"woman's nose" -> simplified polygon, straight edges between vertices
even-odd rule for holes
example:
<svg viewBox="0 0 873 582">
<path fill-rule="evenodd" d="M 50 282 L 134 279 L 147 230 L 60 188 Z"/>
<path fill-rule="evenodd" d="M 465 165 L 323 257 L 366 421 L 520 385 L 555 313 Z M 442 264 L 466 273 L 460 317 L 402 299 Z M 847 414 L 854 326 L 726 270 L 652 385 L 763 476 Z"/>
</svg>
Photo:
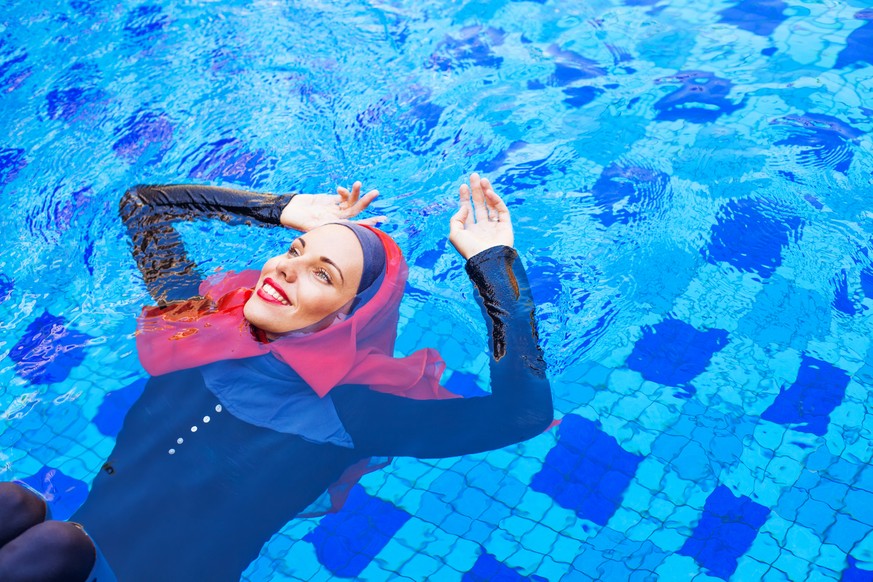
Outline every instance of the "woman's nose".
<svg viewBox="0 0 873 582">
<path fill-rule="evenodd" d="M 298 267 L 297 262 L 292 258 L 283 258 L 277 266 L 277 272 L 284 278 L 286 282 L 292 282 L 296 280 Z"/>
</svg>

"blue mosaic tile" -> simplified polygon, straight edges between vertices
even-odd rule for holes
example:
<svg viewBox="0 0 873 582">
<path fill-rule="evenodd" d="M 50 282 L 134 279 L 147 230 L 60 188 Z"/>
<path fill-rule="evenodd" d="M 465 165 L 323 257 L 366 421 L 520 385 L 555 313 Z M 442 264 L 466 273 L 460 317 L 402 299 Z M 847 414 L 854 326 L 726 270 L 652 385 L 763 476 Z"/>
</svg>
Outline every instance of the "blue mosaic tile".
<svg viewBox="0 0 873 582">
<path fill-rule="evenodd" d="M 821 436 L 825 434 L 830 420 L 829 415 L 842 401 L 850 378 L 846 372 L 832 365 L 807 355 L 803 355 L 797 379 L 787 390 L 781 390 L 772 405 L 762 414 L 761 418 L 774 422 L 787 425 L 798 431 L 807 432 Z"/>
<path fill-rule="evenodd" d="M 168 15 L 164 14 L 160 6 L 156 4 L 143 4 L 132 9 L 128 12 L 124 27 L 124 31 L 131 37 L 137 39 L 150 36 L 162 30 L 169 22 Z"/>
<path fill-rule="evenodd" d="M 765 278 L 770 277 L 782 261 L 782 249 L 788 245 L 791 239 L 796 237 L 801 224 L 800 219 L 789 215 L 777 215 L 762 202 L 754 199 L 738 199 L 728 203 L 711 231 L 711 241 L 703 254 L 710 262 L 723 261 L 745 272 L 754 272 Z"/>
<path fill-rule="evenodd" d="M 873 65 L 873 52 L 870 48 L 873 44 L 873 9 L 867 9 L 859 11 L 855 14 L 855 18 L 861 20 L 869 21 L 852 31 L 846 40 L 846 47 L 838 54 L 834 68 L 840 69 L 851 65 L 860 65 L 863 63 L 867 65 Z"/>
<path fill-rule="evenodd" d="M 858 568 L 858 561 L 851 556 L 848 556 L 848 567 L 841 573 L 841 582 L 873 582 L 873 571 L 865 570 Z"/>
<path fill-rule="evenodd" d="M 786 18 L 784 11 L 788 6 L 781 0 L 743 0 L 719 12 L 722 22 L 731 24 L 760 36 L 769 36 Z"/>
<path fill-rule="evenodd" d="M 462 582 L 490 582 L 494 581 L 507 582 L 522 582 L 526 581 L 537 582 L 546 582 L 545 578 L 538 576 L 525 576 L 521 574 L 516 570 L 502 563 L 490 554 L 483 552 L 476 561 L 472 568 L 463 575 Z"/>
<path fill-rule="evenodd" d="M 728 488 L 722 485 L 716 488 L 706 500 L 702 516 L 693 533 L 677 553 L 691 557 L 712 575 L 727 580 L 737 568 L 737 561 L 750 547 L 759 529 L 765 522 L 770 510 L 745 496 L 735 497 Z"/>
<path fill-rule="evenodd" d="M 28 51 L 23 47 L 15 47 L 4 41 L 4 39 L 0 39 L 0 88 L 6 93 L 12 92 L 20 86 L 32 73 L 32 67 L 23 64 L 28 61 Z"/>
<path fill-rule="evenodd" d="M 126 413 L 143 392 L 148 379 L 142 378 L 123 388 L 107 393 L 99 407 L 93 421 L 98 430 L 103 434 L 109 436 L 116 436 L 121 429 Z"/>
<path fill-rule="evenodd" d="M 0 273 L 0 304 L 6 301 L 11 295 L 14 288 L 14 283 L 4 274 Z"/>
<path fill-rule="evenodd" d="M 628 368 L 640 372 L 645 379 L 671 386 L 685 388 L 690 395 L 695 391 L 688 383 L 706 369 L 714 353 L 722 349 L 727 344 L 728 332 L 718 329 L 700 331 L 685 322 L 670 318 L 655 325 L 643 327 L 643 337 L 637 341 L 632 352 L 627 361 Z"/>
<path fill-rule="evenodd" d="M 860 522 L 841 512 L 837 512 L 833 526 L 825 532 L 824 539 L 827 543 L 832 544 L 838 547 L 843 551 L 847 553 L 851 551 L 856 545 L 861 540 L 871 532 L 871 526 Z"/>
<path fill-rule="evenodd" d="M 489 393 L 480 388 L 476 382 L 477 375 L 457 371 L 452 373 L 451 377 L 446 381 L 445 386 L 450 391 L 463 397 L 470 397 L 485 396 Z"/>
<path fill-rule="evenodd" d="M 275 166 L 275 159 L 267 155 L 263 149 L 249 151 L 240 140 L 233 138 L 223 138 L 214 142 L 202 144 L 195 150 L 187 155 L 181 160 L 180 167 L 187 167 L 192 164 L 187 177 L 201 180 L 214 181 L 221 179 L 226 179 L 241 185 L 255 187 L 262 183 Z"/>
<path fill-rule="evenodd" d="M 52 518 L 58 520 L 64 520 L 70 517 L 81 505 L 85 500 L 88 494 L 88 485 L 84 482 L 64 474 L 61 470 L 44 465 L 36 474 L 20 480 L 27 484 L 41 494 L 46 501 L 51 511 Z"/>
<path fill-rule="evenodd" d="M 837 310 L 851 316 L 856 314 L 859 310 L 849 293 L 848 274 L 844 269 L 837 277 L 832 306 Z"/>
<path fill-rule="evenodd" d="M 353 577 L 358 576 L 411 516 L 390 503 L 369 495 L 359 486 L 354 486 L 351 491 L 345 505 L 340 512 L 326 515 L 315 529 L 303 538 L 314 545 L 319 562 L 336 576 Z"/>
<path fill-rule="evenodd" d="M 802 115 L 790 115 L 772 122 L 795 127 L 796 131 L 786 138 L 775 142 L 775 145 L 788 145 L 803 148 L 798 156 L 798 162 L 803 165 L 818 168 L 831 168 L 838 172 L 847 173 L 854 156 L 852 144 L 857 144 L 864 132 L 833 116 L 813 113 L 806 113 Z"/>
<path fill-rule="evenodd" d="M 547 455 L 541 471 L 534 475 L 530 488 L 548 494 L 562 507 L 573 510 L 580 517 L 601 525 L 605 525 L 621 503 L 622 496 L 643 457 L 629 453 L 620 447 L 614 439 L 601 431 L 599 425 L 576 415 L 568 415 L 563 418 L 558 431 L 558 443 Z"/>
<path fill-rule="evenodd" d="M 504 59 L 494 54 L 491 47 L 502 45 L 504 32 L 494 28 L 483 28 L 479 26 L 470 26 L 462 29 L 456 37 L 448 36 L 438 46 L 437 51 L 431 58 L 429 65 L 443 71 L 467 68 L 471 66 L 479 66 L 489 68 L 499 68 Z"/>
<path fill-rule="evenodd" d="M 20 171 L 27 166 L 27 161 L 24 150 L 19 148 L 0 148 L 0 185 L 4 185 L 9 183 L 14 180 Z"/>
<path fill-rule="evenodd" d="M 718 77 L 710 72 L 693 70 L 691 71 L 681 71 L 673 76 L 657 79 L 658 84 L 680 85 L 680 88 L 662 98 L 654 104 L 657 114 L 656 119 L 666 121 L 682 119 L 694 123 L 707 123 L 715 121 L 719 116 L 731 114 L 745 106 L 745 100 L 736 104 L 727 97 L 733 85 L 730 80 Z"/>
<path fill-rule="evenodd" d="M 114 133 L 117 139 L 112 145 L 112 149 L 118 157 L 130 162 L 137 162 L 144 154 L 149 154 L 147 161 L 154 163 L 159 162 L 172 145 L 173 135 L 173 127 L 167 116 L 162 112 L 157 112 L 146 109 L 141 109 L 126 119 L 124 123 L 114 129 Z"/>
<path fill-rule="evenodd" d="M 605 168 L 590 190 L 600 211 L 595 217 L 607 227 L 616 222 L 625 224 L 652 214 L 660 206 L 669 202 L 670 194 L 669 185 L 670 177 L 661 171 L 638 166 L 613 163 Z"/>
<path fill-rule="evenodd" d="M 64 318 L 52 315 L 45 311 L 28 326 L 23 337 L 13 347 L 9 356 L 15 363 L 16 374 L 34 384 L 46 384 L 60 382 L 67 378 L 71 370 L 84 360 L 84 348 L 92 337 L 68 327 Z"/>
</svg>

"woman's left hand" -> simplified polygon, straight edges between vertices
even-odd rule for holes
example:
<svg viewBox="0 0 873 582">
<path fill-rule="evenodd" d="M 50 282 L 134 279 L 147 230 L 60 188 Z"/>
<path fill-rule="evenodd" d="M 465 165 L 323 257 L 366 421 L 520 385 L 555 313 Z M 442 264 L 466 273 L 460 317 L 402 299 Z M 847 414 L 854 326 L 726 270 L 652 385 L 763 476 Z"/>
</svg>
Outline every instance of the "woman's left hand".
<svg viewBox="0 0 873 582">
<path fill-rule="evenodd" d="M 361 182 L 354 182 L 351 191 L 343 187 L 337 187 L 337 195 L 321 194 L 296 194 L 283 210 L 280 219 L 281 224 L 299 231 L 306 232 L 324 224 L 340 220 L 350 220 L 362 212 L 379 194 L 377 190 L 368 191 L 364 196 L 360 196 Z M 370 218 L 354 221 L 359 224 L 372 225 L 388 220 L 384 215 Z"/>
<path fill-rule="evenodd" d="M 461 185 L 459 191 L 459 211 L 451 218 L 449 240 L 460 254 L 467 259 L 489 248 L 502 245 L 513 246 L 514 236 L 509 211 L 506 205 L 496 193 L 488 180 L 473 172 L 470 177 L 470 186 Z"/>
</svg>

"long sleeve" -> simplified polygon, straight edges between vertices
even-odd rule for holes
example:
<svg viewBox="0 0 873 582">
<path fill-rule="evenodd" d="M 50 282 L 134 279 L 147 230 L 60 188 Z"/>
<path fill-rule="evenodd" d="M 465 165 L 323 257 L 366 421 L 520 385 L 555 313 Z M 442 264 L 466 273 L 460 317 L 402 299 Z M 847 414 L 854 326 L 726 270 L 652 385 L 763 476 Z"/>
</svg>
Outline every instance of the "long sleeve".
<svg viewBox="0 0 873 582">
<path fill-rule="evenodd" d="M 476 289 L 489 331 L 491 354 L 491 396 L 444 400 L 416 400 L 375 392 L 363 386 L 342 386 L 332 390 L 331 396 L 341 419 L 360 453 L 373 456 L 413 456 L 421 458 L 447 457 L 495 449 L 533 437 L 546 429 L 553 419 L 551 392 L 538 342 L 534 306 L 525 272 L 515 250 L 509 247 L 494 247 L 469 259 L 466 269 Z"/>
<path fill-rule="evenodd" d="M 282 210 L 293 195 L 282 196 L 254 193 L 226 188 L 197 185 L 141 185 L 128 190 L 121 199 L 119 211 L 133 242 L 132 252 L 151 295 L 158 302 L 186 299 L 198 294 L 199 285 L 203 278 L 197 267 L 187 256 L 181 238 L 174 226 L 175 222 L 208 219 L 216 219 L 235 224 L 279 225 Z"/>
</svg>

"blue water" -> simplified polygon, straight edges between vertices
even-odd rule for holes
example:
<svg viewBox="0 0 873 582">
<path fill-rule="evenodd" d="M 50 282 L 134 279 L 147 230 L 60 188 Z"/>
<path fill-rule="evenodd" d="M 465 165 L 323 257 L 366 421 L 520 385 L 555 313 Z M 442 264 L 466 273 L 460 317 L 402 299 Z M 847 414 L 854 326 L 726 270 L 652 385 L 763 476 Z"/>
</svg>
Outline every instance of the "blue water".
<svg viewBox="0 0 873 582">
<path fill-rule="evenodd" d="M 437 461 L 402 459 L 362 480 L 342 512 L 322 519 L 295 519 L 273 538 L 243 576 L 247 580 L 409 579 L 682 580 L 868 580 L 873 578 L 873 333 L 873 216 L 868 199 L 873 192 L 873 11 L 861 0 L 752 0 L 708 2 L 644 0 L 441 2 L 227 2 L 178 5 L 75 1 L 0 2 L 0 338 L 0 480 L 25 479 L 49 494 L 56 517 L 72 514 L 112 447 L 124 412 L 144 385 L 132 338 L 135 313 L 148 301 L 115 209 L 122 192 L 134 183 L 199 181 L 277 192 L 323 192 L 358 179 L 384 193 L 377 205 L 412 266 L 397 349 L 439 348 L 451 368 L 445 382 L 456 392 L 475 395 L 488 387 L 484 329 L 460 262 L 444 241 L 458 183 L 473 169 L 490 176 L 513 210 L 517 245 L 531 274 L 560 425 L 533 440 L 490 453 Z M 286 243 L 272 231 L 197 222 L 181 229 L 192 255 L 209 269 L 252 267 Z"/>
</svg>

